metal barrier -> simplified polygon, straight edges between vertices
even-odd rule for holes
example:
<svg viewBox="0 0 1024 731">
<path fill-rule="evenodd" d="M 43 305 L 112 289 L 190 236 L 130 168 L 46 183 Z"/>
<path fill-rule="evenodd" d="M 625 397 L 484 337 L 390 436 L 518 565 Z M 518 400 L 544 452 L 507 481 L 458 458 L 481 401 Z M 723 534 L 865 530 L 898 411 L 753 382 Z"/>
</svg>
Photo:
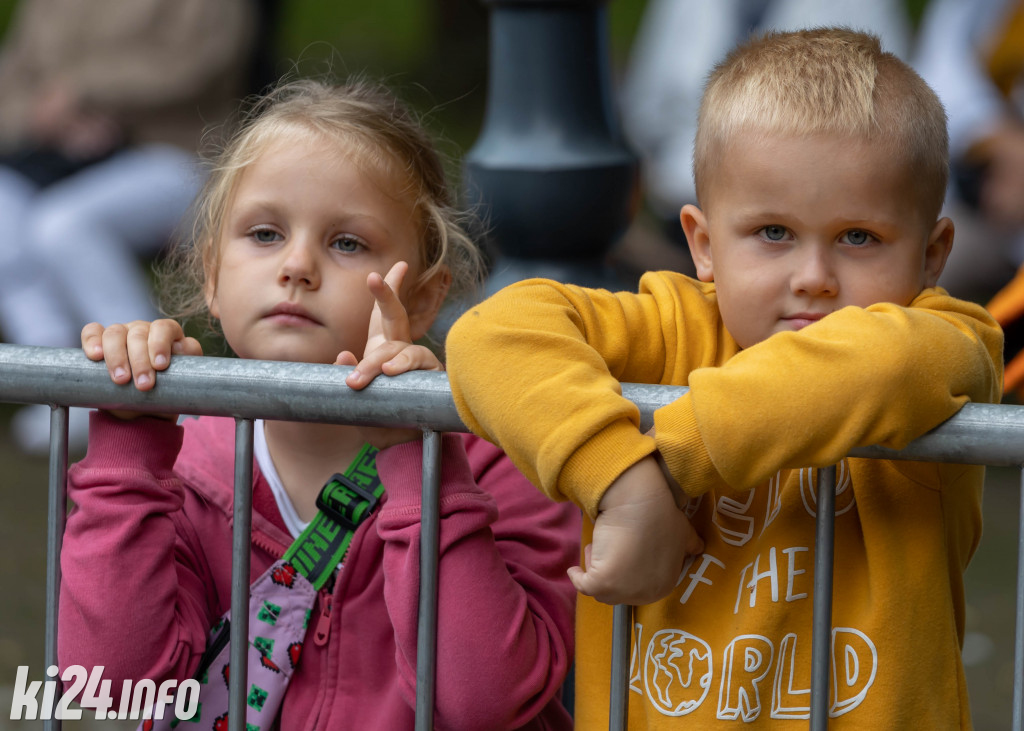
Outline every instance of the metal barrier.
<svg viewBox="0 0 1024 731">
<path fill-rule="evenodd" d="M 75 406 L 234 417 L 236 422 L 232 613 L 235 618 L 247 617 L 253 418 L 420 428 L 424 433 L 423 502 L 416 711 L 416 730 L 433 728 L 439 519 L 438 504 L 440 447 L 439 431 L 466 431 L 455 408 L 445 374 L 419 371 L 392 378 L 379 378 L 364 391 L 354 392 L 343 383 L 350 369 L 338 366 L 178 356 L 158 378 L 158 388 L 145 393 L 112 383 L 103 364 L 90 362 L 79 349 L 57 349 L 0 344 L 0 402 L 48 404 L 52 405 L 49 492 L 45 662 L 57 665 L 57 606 L 60 582 L 60 556 L 66 501 L 68 406 Z M 898 452 L 878 447 L 856 449 L 850 456 L 1024 467 L 1024 407 L 968 403 L 957 415 Z M 818 517 L 815 566 L 812 652 L 811 729 L 826 729 L 828 724 L 829 638 L 831 623 L 834 467 L 819 471 Z M 614 610 L 610 719 L 611 730 L 627 726 L 631 607 L 618 606 Z M 1013 729 L 1024 730 L 1024 532 L 1018 538 L 1018 559 L 1013 707 Z M 653 425 L 653 411 L 687 391 L 680 387 L 623 384 L 623 394 L 639 406 L 643 430 Z M 230 727 L 244 730 L 245 670 L 231 682 Z M 246 621 L 235 621 L 231 626 L 232 667 L 245 669 Z M 43 721 L 47 731 L 60 728 L 60 720 Z M 1022 498 L 1020 525 L 1024 525 L 1024 502 Z"/>
</svg>

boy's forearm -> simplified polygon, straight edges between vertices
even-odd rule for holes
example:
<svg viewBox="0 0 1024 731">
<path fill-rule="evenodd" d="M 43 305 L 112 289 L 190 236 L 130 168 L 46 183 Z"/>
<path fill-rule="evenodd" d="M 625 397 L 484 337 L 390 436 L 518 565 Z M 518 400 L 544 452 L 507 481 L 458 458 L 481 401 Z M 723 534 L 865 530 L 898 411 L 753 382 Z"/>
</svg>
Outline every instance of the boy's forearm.
<svg viewBox="0 0 1024 731">
<path fill-rule="evenodd" d="M 998 398 L 997 336 L 982 313 L 978 320 L 960 313 L 877 305 L 867 309 L 847 308 L 800 332 L 780 334 L 740 353 L 722 368 L 694 370 L 690 378 L 689 395 L 655 413 L 660 448 L 674 475 L 693 467 L 681 464 L 683 457 L 672 453 L 673 446 L 685 452 L 694 444 L 686 424 L 696 427 L 713 468 L 735 489 L 751 488 L 783 468 L 826 464 L 840 460 L 854 447 L 876 444 L 898 449 L 954 414 L 967 400 L 988 401 Z M 937 306 L 958 307 L 949 297 L 932 302 Z"/>
<path fill-rule="evenodd" d="M 678 508 L 682 510 L 686 507 L 689 497 L 681 484 L 666 461 L 660 447 L 652 452 L 652 454 L 665 479 L 667 485 L 672 493 L 675 502 Z M 652 428 L 647 434 L 657 441 L 656 434 L 656 430 Z"/>
<path fill-rule="evenodd" d="M 655 428 L 648 433 L 656 437 L 658 461 L 671 480 L 670 484 L 678 485 L 683 500 L 699 496 L 712 489 L 727 486 L 712 460 L 698 427 L 691 394 L 687 394 L 655 412 Z"/>
<path fill-rule="evenodd" d="M 651 319 L 635 295 L 621 297 L 552 283 L 530 282 L 508 288 L 463 315 L 450 331 L 447 342 L 448 368 L 453 396 L 461 417 L 472 431 L 500 445 L 529 479 L 557 499 L 571 498 L 593 516 L 603 491 L 623 470 L 654 450 L 653 441 L 638 431 L 639 413 L 634 404 L 621 397 L 618 379 L 625 374 L 657 383 L 664 357 L 657 357 L 660 339 L 651 334 L 644 348 L 631 349 L 620 334 L 642 332 L 641 320 Z M 642 374 L 635 364 L 642 361 L 650 371 Z"/>
</svg>

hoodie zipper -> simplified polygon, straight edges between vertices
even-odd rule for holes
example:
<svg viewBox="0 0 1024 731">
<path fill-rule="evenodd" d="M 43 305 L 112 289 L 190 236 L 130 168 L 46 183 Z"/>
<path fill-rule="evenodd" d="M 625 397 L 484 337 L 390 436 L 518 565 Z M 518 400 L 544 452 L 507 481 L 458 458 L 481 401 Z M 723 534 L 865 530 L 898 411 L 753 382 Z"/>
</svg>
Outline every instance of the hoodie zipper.
<svg viewBox="0 0 1024 731">
<path fill-rule="evenodd" d="M 324 647 L 327 643 L 330 632 L 330 622 L 332 609 L 333 599 L 332 595 L 324 589 L 319 589 L 320 609 L 314 633 L 314 641 L 317 646 Z"/>
<path fill-rule="evenodd" d="M 272 539 L 263 533 L 253 530 L 250 535 L 250 541 L 253 546 L 261 549 L 270 555 L 271 559 L 271 563 L 280 559 L 284 554 L 287 549 L 287 547 Z"/>
</svg>

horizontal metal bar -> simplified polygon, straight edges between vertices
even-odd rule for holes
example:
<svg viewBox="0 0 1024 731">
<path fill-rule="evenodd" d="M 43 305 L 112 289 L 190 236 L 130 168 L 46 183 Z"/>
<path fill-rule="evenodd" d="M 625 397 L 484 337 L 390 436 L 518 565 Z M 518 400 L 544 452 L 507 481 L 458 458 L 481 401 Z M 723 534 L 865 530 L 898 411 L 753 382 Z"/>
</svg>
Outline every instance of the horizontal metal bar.
<svg viewBox="0 0 1024 731">
<path fill-rule="evenodd" d="M 860 457 L 1000 466 L 1019 466 L 1024 464 L 1024 406 L 967 403 L 958 413 L 935 429 L 913 441 L 902 450 L 897 451 L 877 446 L 858 448 L 851 451 L 849 456 Z"/>
<path fill-rule="evenodd" d="M 444 373 L 417 371 L 398 378 L 378 379 L 363 391 L 352 391 L 343 381 L 352 368 L 341 366 L 204 357 L 176 356 L 167 370 L 158 374 L 156 388 L 147 392 L 112 383 L 104 364 L 87 360 L 80 348 L 61 349 L 0 344 L 0 402 L 53 403 L 100 408 L 297 421 L 340 422 L 356 424 L 431 427 L 441 431 L 465 431 L 452 400 Z"/>
<path fill-rule="evenodd" d="M 420 371 L 376 380 L 363 391 L 352 391 L 343 382 L 351 368 L 341 366 L 184 356 L 174 358 L 169 368 L 158 376 L 156 389 L 146 392 L 112 383 L 104 365 L 89 361 L 80 350 L 0 344 L 0 402 L 57 404 L 112 409 L 143 410 L 157 412 L 408 427 L 441 431 L 467 431 L 456 410 L 445 373 Z M 869 446 L 852 450 L 850 456 L 1008 466 L 1024 465 L 1024 406 L 969 403 L 954 417 L 899 451 Z M 622 393 L 639 407 L 642 430 L 651 428 L 654 411 L 688 391 L 683 387 L 623 383 Z"/>
</svg>

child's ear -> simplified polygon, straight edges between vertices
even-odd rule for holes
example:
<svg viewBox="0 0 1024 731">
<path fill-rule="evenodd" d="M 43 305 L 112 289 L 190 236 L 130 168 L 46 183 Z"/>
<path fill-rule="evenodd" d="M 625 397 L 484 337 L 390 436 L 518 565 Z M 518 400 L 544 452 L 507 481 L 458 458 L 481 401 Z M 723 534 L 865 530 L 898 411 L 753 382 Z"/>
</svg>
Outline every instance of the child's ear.
<svg viewBox="0 0 1024 731">
<path fill-rule="evenodd" d="M 924 261 L 924 271 L 925 287 L 936 287 L 953 244 L 954 234 L 954 223 L 949 217 L 943 217 L 937 221 L 930 234 L 926 246 Z"/>
<path fill-rule="evenodd" d="M 417 284 L 410 293 L 406 308 L 409 320 L 411 341 L 415 342 L 424 336 L 429 330 L 437 316 L 444 302 L 451 284 L 451 274 L 447 267 L 442 267 L 428 279 Z"/>
<path fill-rule="evenodd" d="M 702 210 L 694 205 L 688 204 L 682 207 L 680 214 L 680 219 L 696 269 L 697 276 L 701 281 L 710 282 L 714 280 L 710 243 L 710 239 L 706 217 Z"/>
</svg>

